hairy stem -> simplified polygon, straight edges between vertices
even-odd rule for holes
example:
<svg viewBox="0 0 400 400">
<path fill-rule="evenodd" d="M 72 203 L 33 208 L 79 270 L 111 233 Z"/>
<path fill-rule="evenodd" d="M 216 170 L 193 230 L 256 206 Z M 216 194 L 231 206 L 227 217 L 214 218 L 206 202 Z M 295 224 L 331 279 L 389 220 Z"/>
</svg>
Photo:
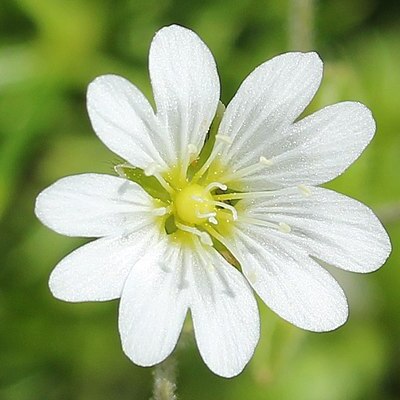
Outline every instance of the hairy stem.
<svg viewBox="0 0 400 400">
<path fill-rule="evenodd" d="M 172 354 L 165 360 L 161 363 L 156 366 L 153 373 L 154 378 L 153 395 L 152 400 L 178 400 L 175 394 L 176 388 L 176 361 Z"/>
<path fill-rule="evenodd" d="M 314 24 L 315 0 L 290 0 L 289 5 L 288 25 L 289 37 L 289 49 L 291 50 L 308 51 L 313 49 L 314 35 Z"/>
</svg>

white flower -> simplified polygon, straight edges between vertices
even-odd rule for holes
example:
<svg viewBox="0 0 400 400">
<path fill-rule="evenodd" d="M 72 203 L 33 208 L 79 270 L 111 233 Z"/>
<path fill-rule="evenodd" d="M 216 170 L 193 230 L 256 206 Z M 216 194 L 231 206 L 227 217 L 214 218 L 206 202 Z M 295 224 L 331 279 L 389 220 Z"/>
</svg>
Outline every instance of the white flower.
<svg viewBox="0 0 400 400">
<path fill-rule="evenodd" d="M 68 301 L 102 301 L 120 298 L 119 326 L 124 352 L 138 365 L 151 366 L 165 359 L 174 349 L 189 308 L 191 313 L 196 340 L 202 357 L 212 371 L 227 378 L 239 374 L 251 357 L 259 338 L 259 315 L 252 288 L 272 310 L 296 326 L 313 331 L 330 331 L 347 320 L 348 308 L 344 293 L 332 276 L 320 265 L 321 261 L 349 271 L 365 273 L 378 269 L 389 255 L 391 246 L 387 234 L 378 220 L 367 207 L 352 199 L 317 186 L 337 177 L 359 156 L 374 135 L 375 124 L 369 110 L 360 103 L 345 102 L 329 106 L 302 120 L 296 121 L 316 92 L 322 78 L 322 63 L 316 53 L 289 53 L 278 56 L 260 66 L 247 77 L 226 109 L 217 132 L 202 148 L 218 107 L 220 87 L 214 59 L 205 44 L 191 31 L 178 26 L 160 29 L 151 44 L 149 66 L 156 107 L 156 113 L 141 92 L 124 78 L 110 75 L 100 77 L 90 84 L 88 92 L 88 110 L 93 127 L 99 137 L 109 148 L 128 162 L 116 168 L 126 178 L 95 174 L 84 174 L 61 179 L 37 196 L 36 214 L 45 225 L 64 235 L 100 238 L 74 251 L 60 262 L 50 277 L 50 289 L 56 297 Z M 227 261 L 233 259 L 240 263 L 240 270 Z M 126 177 L 143 184 L 147 192 L 139 185 Z"/>
</svg>

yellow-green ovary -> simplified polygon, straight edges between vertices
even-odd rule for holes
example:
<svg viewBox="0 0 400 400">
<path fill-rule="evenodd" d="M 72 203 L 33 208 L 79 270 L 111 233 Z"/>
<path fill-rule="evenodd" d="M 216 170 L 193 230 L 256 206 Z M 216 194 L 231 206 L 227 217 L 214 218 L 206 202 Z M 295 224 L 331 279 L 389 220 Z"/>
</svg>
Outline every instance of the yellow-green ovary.
<svg viewBox="0 0 400 400">
<path fill-rule="evenodd" d="M 192 184 L 185 187 L 177 193 L 174 202 L 176 214 L 183 222 L 191 224 L 201 224 L 207 221 L 207 217 L 201 217 L 216 211 L 213 203 L 213 199 L 210 193 L 206 191 L 203 186 L 196 184 Z"/>
</svg>

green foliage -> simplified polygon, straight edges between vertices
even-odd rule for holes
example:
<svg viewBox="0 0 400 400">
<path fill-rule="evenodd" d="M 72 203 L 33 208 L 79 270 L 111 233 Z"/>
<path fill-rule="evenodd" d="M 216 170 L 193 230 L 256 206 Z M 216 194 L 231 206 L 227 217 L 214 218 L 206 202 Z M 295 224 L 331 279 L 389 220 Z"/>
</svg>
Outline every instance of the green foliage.
<svg viewBox="0 0 400 400">
<path fill-rule="evenodd" d="M 151 370 L 133 366 L 122 353 L 116 323 L 117 303 L 67 304 L 53 299 L 47 287 L 48 274 L 57 262 L 82 241 L 59 236 L 42 226 L 33 215 L 35 197 L 40 190 L 63 176 L 86 172 L 114 173 L 113 166 L 120 161 L 100 143 L 92 131 L 85 109 L 85 87 L 95 76 L 110 72 L 127 76 L 151 98 L 147 67 L 147 53 L 152 36 L 161 26 L 175 22 L 194 29 L 207 43 L 216 57 L 222 82 L 222 103 L 227 104 L 244 77 L 262 62 L 276 54 L 289 50 L 288 26 L 289 4 L 278 0 L 209 0 L 205 1 L 163 0 L 134 1 L 122 0 L 3 0 L 0 12 L 0 324 L 0 400 L 54 399 L 67 400 L 143 399 L 151 397 Z M 342 400 L 373 399 L 392 400 L 400 397 L 399 377 L 400 301 L 400 270 L 396 268 L 400 260 L 397 244 L 400 240 L 400 94 L 400 35 L 397 3 L 377 0 L 342 0 L 334 2 L 322 1 L 315 4 L 315 48 L 325 60 L 325 79 L 308 112 L 337 101 L 360 100 L 373 110 L 378 126 L 376 138 L 354 166 L 328 186 L 370 204 L 384 221 L 392 239 L 394 251 L 386 266 L 374 275 L 363 276 L 346 273 L 336 274 L 349 295 L 351 314 L 348 324 L 336 332 L 321 335 L 302 331 L 280 320 L 261 303 L 262 337 L 253 359 L 243 374 L 231 381 L 216 377 L 203 364 L 192 341 L 178 351 L 178 394 L 181 399 L 225 399 Z"/>
</svg>

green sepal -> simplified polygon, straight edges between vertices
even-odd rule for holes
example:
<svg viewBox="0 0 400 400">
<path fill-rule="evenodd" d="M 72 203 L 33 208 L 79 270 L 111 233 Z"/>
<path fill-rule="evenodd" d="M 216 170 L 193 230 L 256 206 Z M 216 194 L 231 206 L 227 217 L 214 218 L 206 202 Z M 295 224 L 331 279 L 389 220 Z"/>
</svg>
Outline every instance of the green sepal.
<svg viewBox="0 0 400 400">
<path fill-rule="evenodd" d="M 177 228 L 175 223 L 175 219 L 174 215 L 170 215 L 165 221 L 165 230 L 168 235 L 176 232 L 178 228 Z"/>
<path fill-rule="evenodd" d="M 169 194 L 162 186 L 157 179 L 153 176 L 147 176 L 141 168 L 134 167 L 127 163 L 115 165 L 114 169 L 118 175 L 122 177 L 130 180 L 138 184 L 151 196 L 162 201 L 167 202 L 171 200 Z"/>
<path fill-rule="evenodd" d="M 209 130 L 206 136 L 205 142 L 203 147 L 196 161 L 189 166 L 188 175 L 189 179 L 196 173 L 207 160 L 209 157 L 215 144 L 216 136 L 223 116 L 225 111 L 225 105 L 220 101 L 219 101 L 215 116 L 212 122 Z"/>
</svg>

